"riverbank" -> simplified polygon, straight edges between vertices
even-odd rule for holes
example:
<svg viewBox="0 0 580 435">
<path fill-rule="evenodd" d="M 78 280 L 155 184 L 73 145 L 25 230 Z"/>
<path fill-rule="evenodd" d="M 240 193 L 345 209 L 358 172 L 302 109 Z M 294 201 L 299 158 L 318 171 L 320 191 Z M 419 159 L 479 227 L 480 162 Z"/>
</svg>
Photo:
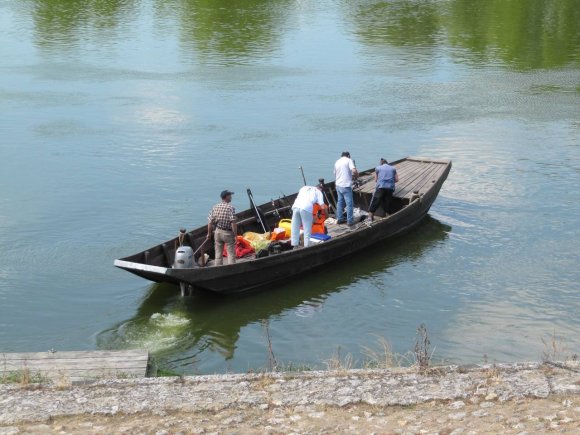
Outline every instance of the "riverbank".
<svg viewBox="0 0 580 435">
<path fill-rule="evenodd" d="M 25 433 L 121 433 L 218 433 L 234 431 L 241 433 L 272 432 L 293 433 L 510 433 L 554 431 L 576 433 L 580 427 L 580 363 L 572 362 L 565 364 L 550 363 L 503 364 L 474 367 L 449 367 L 433 368 L 421 373 L 414 369 L 372 370 L 350 370 L 319 372 L 215 375 L 207 376 L 106 380 L 84 385 L 0 385 L 0 434 Z"/>
</svg>

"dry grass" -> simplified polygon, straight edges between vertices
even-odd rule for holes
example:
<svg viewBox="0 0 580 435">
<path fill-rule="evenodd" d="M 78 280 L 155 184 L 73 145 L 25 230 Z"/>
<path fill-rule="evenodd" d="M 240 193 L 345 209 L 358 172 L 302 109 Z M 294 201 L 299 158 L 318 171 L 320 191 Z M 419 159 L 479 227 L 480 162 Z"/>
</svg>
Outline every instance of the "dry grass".
<svg viewBox="0 0 580 435">
<path fill-rule="evenodd" d="M 261 376 L 255 381 L 251 383 L 252 388 L 253 388 L 260 391 L 265 390 L 268 386 L 273 384 L 277 381 L 267 374 L 264 374 Z"/>
<path fill-rule="evenodd" d="M 54 379 L 54 385 L 57 390 L 67 390 L 71 388 L 72 386 L 72 381 L 69 376 L 65 373 L 63 372 L 59 372 L 58 376 Z"/>
<path fill-rule="evenodd" d="M 502 378 L 500 369 L 494 362 L 489 368 L 485 369 L 484 373 L 485 375 L 485 382 L 484 386 L 489 387 L 501 383 Z"/>
<path fill-rule="evenodd" d="M 366 346 L 362 346 L 362 351 L 366 358 L 363 364 L 363 368 L 368 369 L 385 369 L 407 367 L 412 366 L 412 355 L 408 354 L 402 354 L 394 352 L 391 343 L 383 337 L 377 336 L 378 349 L 373 348 Z"/>
<path fill-rule="evenodd" d="M 352 354 L 348 353 L 343 356 L 341 353 L 341 347 L 339 346 L 335 354 L 330 358 L 324 361 L 325 364 L 328 371 L 346 372 L 354 368 L 355 362 Z"/>
<path fill-rule="evenodd" d="M 28 367 L 24 367 L 24 369 L 22 371 L 20 385 L 24 388 L 29 386 L 31 382 L 30 369 L 29 371 Z"/>
<path fill-rule="evenodd" d="M 391 344 L 385 337 L 377 336 L 377 346 L 362 346 L 363 360 L 358 362 L 351 353 L 343 354 L 341 346 L 338 346 L 336 352 L 329 358 L 323 361 L 327 371 L 346 372 L 358 367 L 366 369 L 416 368 L 423 372 L 431 368 L 434 351 L 430 346 L 430 340 L 426 326 L 422 323 L 417 330 L 417 337 L 414 350 L 403 354 L 395 352 Z M 309 371 L 314 368 L 306 364 L 284 363 L 280 364 L 274 354 L 272 347 L 272 339 L 267 321 L 263 321 L 263 325 L 265 333 L 268 357 L 268 367 L 265 372 Z M 250 374 L 257 371 L 249 370 Z"/>
<path fill-rule="evenodd" d="M 427 328 L 423 323 L 418 328 L 416 342 L 413 350 L 403 354 L 394 351 L 390 342 L 383 337 L 377 336 L 378 347 L 374 348 L 363 346 L 362 351 L 366 358 L 363 365 L 364 369 L 380 369 L 401 368 L 405 367 L 410 368 L 416 368 L 422 372 L 427 371 L 432 366 L 432 359 L 434 352 L 430 347 L 431 344 Z"/>
<path fill-rule="evenodd" d="M 544 349 L 542 353 L 542 361 L 543 363 L 560 361 L 573 360 L 574 356 L 570 354 L 570 350 L 567 346 L 563 337 L 556 335 L 555 328 L 552 333 L 547 337 L 541 337 L 541 342 L 543 343 Z"/>
</svg>

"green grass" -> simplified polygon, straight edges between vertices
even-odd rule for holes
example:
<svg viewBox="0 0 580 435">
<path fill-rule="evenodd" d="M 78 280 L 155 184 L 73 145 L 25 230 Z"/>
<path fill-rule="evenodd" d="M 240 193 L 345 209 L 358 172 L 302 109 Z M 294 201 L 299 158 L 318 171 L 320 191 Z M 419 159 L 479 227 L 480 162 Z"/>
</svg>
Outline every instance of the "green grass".
<svg viewBox="0 0 580 435">
<path fill-rule="evenodd" d="M 39 372 L 31 372 L 27 369 L 21 369 L 23 370 L 7 371 L 3 371 L 0 375 L 0 384 L 19 384 L 23 386 L 26 386 L 30 384 L 40 384 L 48 382 L 48 378 Z"/>
<path fill-rule="evenodd" d="M 165 368 L 158 368 L 155 377 L 177 377 L 182 376 L 181 374 L 169 369 Z"/>
</svg>

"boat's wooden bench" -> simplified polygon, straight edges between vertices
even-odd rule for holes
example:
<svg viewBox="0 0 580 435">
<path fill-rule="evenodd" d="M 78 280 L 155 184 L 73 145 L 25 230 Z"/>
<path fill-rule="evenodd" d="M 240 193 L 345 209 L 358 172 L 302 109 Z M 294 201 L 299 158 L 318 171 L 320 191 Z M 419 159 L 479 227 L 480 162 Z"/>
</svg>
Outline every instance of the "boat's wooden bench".
<svg viewBox="0 0 580 435">
<path fill-rule="evenodd" d="M 436 181 L 446 168 L 448 161 L 441 160 L 423 159 L 419 157 L 414 157 L 403 160 L 395 165 L 399 177 L 399 181 L 396 185 L 396 189 L 393 196 L 403 200 L 409 201 L 415 192 L 421 194 L 428 190 L 432 183 Z M 362 193 L 372 194 L 375 189 L 374 174 L 361 176 L 362 186 L 357 190 Z"/>
<path fill-rule="evenodd" d="M 145 350 L 119 350 L 117 351 L 55 351 L 31 353 L 0 353 L 0 380 L 9 378 L 17 381 L 16 377 L 28 377 L 33 381 L 38 378 L 56 381 L 73 382 L 92 380 L 107 378 L 144 377 L 148 375 L 149 353 Z"/>
</svg>

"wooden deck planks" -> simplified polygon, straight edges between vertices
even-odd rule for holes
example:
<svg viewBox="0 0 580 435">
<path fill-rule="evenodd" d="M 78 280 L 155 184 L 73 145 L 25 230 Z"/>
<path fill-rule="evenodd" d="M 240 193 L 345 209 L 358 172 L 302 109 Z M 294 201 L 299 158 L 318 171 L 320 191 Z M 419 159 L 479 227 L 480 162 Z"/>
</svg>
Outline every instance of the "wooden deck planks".
<svg viewBox="0 0 580 435">
<path fill-rule="evenodd" d="M 431 163 L 423 163 L 417 162 L 409 166 L 408 165 L 404 171 L 398 171 L 399 173 L 399 178 L 402 179 L 408 179 L 415 175 L 424 171 L 427 167 L 431 165 Z"/>
<path fill-rule="evenodd" d="M 436 165 L 431 165 L 431 166 L 423 168 L 423 171 L 413 174 L 413 178 L 404 183 L 399 184 L 395 193 L 395 196 L 403 198 L 406 197 L 410 197 L 413 193 L 413 192 L 418 190 L 418 185 L 422 179 L 436 169 Z"/>
<path fill-rule="evenodd" d="M 0 353 L 0 361 L 6 360 L 35 359 L 46 359 L 53 360 L 67 358 L 80 359 L 86 358 L 88 359 L 103 358 L 142 358 L 147 356 L 147 352 L 140 350 L 116 350 L 114 351 L 67 351 L 23 353 Z"/>
<path fill-rule="evenodd" d="M 424 187 L 427 184 L 433 180 L 438 178 L 442 174 L 445 169 L 446 165 L 439 163 L 434 163 L 433 166 L 424 172 L 422 174 L 419 178 L 415 179 L 413 188 L 410 187 L 412 186 L 408 186 L 402 193 L 406 195 L 410 195 L 415 191 L 421 191 Z"/>
<path fill-rule="evenodd" d="M 406 161 L 406 164 L 399 167 L 399 165 L 395 166 L 399 175 L 404 174 L 408 174 L 414 172 L 425 165 L 425 163 L 421 162 L 410 161 Z"/>
<path fill-rule="evenodd" d="M 361 178 L 361 180 L 364 184 L 358 189 L 354 190 L 355 194 L 356 192 L 363 193 L 371 193 L 373 192 L 375 187 L 375 183 L 371 174 L 370 176 L 366 176 L 363 178 Z"/>
<path fill-rule="evenodd" d="M 397 190 L 396 195 L 403 197 L 409 196 L 415 191 L 419 191 L 424 186 L 426 182 L 432 179 L 439 171 L 443 171 L 445 167 L 444 165 L 438 163 L 434 163 L 420 173 L 413 179 L 412 183 L 409 183 L 404 186 L 400 186 Z"/>
<path fill-rule="evenodd" d="M 419 158 L 410 158 L 395 165 L 400 181 L 397 185 L 394 196 L 400 198 L 407 198 L 411 196 L 414 191 L 420 191 L 427 188 L 431 179 L 437 179 L 445 169 L 448 163 L 446 160 L 435 160 Z M 363 181 L 368 180 L 358 189 L 355 192 L 371 194 L 375 191 L 375 184 L 372 173 L 361 178 Z"/>
<path fill-rule="evenodd" d="M 438 164 L 435 170 L 429 174 L 417 183 L 417 189 L 420 193 L 424 193 L 433 183 L 437 181 L 437 180 L 445 170 L 445 165 L 441 164 Z"/>
<path fill-rule="evenodd" d="M 67 378 L 73 381 L 86 380 L 92 380 L 105 377 L 146 377 L 149 361 L 149 353 L 145 350 L 122 350 L 120 351 L 93 351 L 18 353 L 0 353 L 0 377 L 5 373 L 18 372 L 26 369 L 32 374 L 36 374 L 49 379 L 58 379 Z"/>
<path fill-rule="evenodd" d="M 74 370 L 81 370 L 98 369 L 104 366 L 111 367 L 125 367 L 138 369 L 146 365 L 146 361 L 117 360 L 115 361 L 107 360 L 105 363 L 101 360 L 84 359 L 80 364 L 78 360 L 21 360 L 1 362 L 0 363 L 2 370 L 9 370 L 11 371 L 34 367 L 35 369 L 50 370 L 54 367 L 58 367 L 59 369 Z"/>
<path fill-rule="evenodd" d="M 417 181 L 428 171 L 429 171 L 434 167 L 435 163 L 428 163 L 420 166 L 415 170 L 409 174 L 399 177 L 400 181 L 397 184 L 394 196 L 402 198 L 407 196 L 409 192 L 413 190 Z"/>
<path fill-rule="evenodd" d="M 414 190 L 419 190 L 415 187 L 423 177 L 430 175 L 435 168 L 440 166 L 442 171 L 446 165 L 442 162 L 438 162 L 426 160 L 409 159 L 399 163 L 395 166 L 400 179 L 395 192 L 393 196 L 404 198 L 411 195 Z M 368 180 L 357 192 L 372 194 L 375 189 L 375 183 L 373 179 L 373 175 L 366 175 L 361 180 Z"/>
</svg>

